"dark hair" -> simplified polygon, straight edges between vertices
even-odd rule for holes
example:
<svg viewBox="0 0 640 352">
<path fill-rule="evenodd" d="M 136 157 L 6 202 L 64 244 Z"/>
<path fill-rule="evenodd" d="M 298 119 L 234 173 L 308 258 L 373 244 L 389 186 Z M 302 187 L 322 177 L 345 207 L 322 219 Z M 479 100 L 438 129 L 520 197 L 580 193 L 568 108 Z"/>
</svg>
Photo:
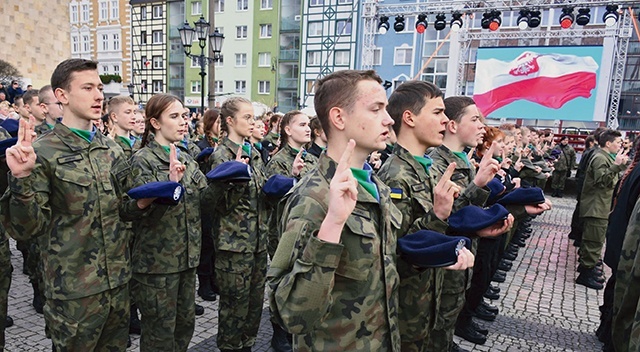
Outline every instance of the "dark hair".
<svg viewBox="0 0 640 352">
<path fill-rule="evenodd" d="M 204 113 L 202 121 L 203 123 L 203 128 L 206 136 L 210 131 L 212 131 L 220 115 L 219 111 L 216 109 L 209 109 Z"/>
<path fill-rule="evenodd" d="M 48 91 L 53 91 L 51 85 L 46 85 L 41 88 L 40 89 L 38 93 L 39 101 L 39 103 L 54 103 L 52 102 L 45 102 L 45 101 L 47 94 Z"/>
<path fill-rule="evenodd" d="M 23 100 L 24 104 L 28 105 L 32 103 L 34 101 L 34 97 L 38 97 L 39 90 L 35 89 L 33 89 L 26 91 L 23 95 Z"/>
<path fill-rule="evenodd" d="M 584 150 L 590 147 L 590 144 L 595 144 L 595 137 L 591 135 L 590 135 L 585 138 Z"/>
<path fill-rule="evenodd" d="M 288 142 L 288 137 L 284 131 L 284 128 L 290 124 L 294 117 L 298 115 L 303 114 L 305 114 L 298 110 L 292 110 L 288 112 L 282 117 L 279 128 L 280 134 L 280 145 L 284 147 Z"/>
<path fill-rule="evenodd" d="M 316 141 L 314 140 L 320 135 L 316 134 L 316 130 L 323 131 L 322 126 L 319 120 L 315 115 L 314 117 L 310 119 L 310 123 L 309 124 L 311 131 L 311 142 L 312 142 Z"/>
<path fill-rule="evenodd" d="M 226 120 L 227 117 L 234 117 L 239 110 L 241 104 L 245 103 L 251 105 L 251 101 L 245 98 L 241 97 L 233 97 L 228 99 L 222 104 L 219 118 L 221 118 L 221 130 L 228 133 L 228 128 Z"/>
<path fill-rule="evenodd" d="M 160 93 L 152 96 L 147 102 L 145 109 L 145 130 L 142 139 L 142 148 L 149 143 L 149 133 L 155 133 L 155 130 L 149 121 L 153 118 L 158 120 L 163 112 L 173 103 L 177 101 L 183 104 L 181 100 L 177 97 L 173 95 L 164 93 Z"/>
<path fill-rule="evenodd" d="M 269 119 L 269 130 L 271 131 L 274 124 L 278 123 L 279 119 L 283 116 L 279 114 L 272 114 L 270 118 Z"/>
<path fill-rule="evenodd" d="M 445 113 L 449 119 L 449 120 L 454 121 L 457 123 L 460 123 L 462 117 L 467 107 L 476 104 L 474 100 L 470 97 L 466 96 L 452 96 L 444 99 L 445 109 Z"/>
<path fill-rule="evenodd" d="M 382 80 L 374 70 L 342 70 L 330 74 L 316 81 L 316 91 L 314 101 L 314 107 L 323 128 L 325 135 L 329 136 L 330 131 L 329 112 L 332 108 L 337 107 L 351 111 L 359 93 L 358 86 L 359 82 L 365 80 L 371 80 L 382 84 Z"/>
<path fill-rule="evenodd" d="M 559 140 L 560 142 L 564 140 L 568 140 L 570 138 L 567 136 L 562 136 Z"/>
<path fill-rule="evenodd" d="M 51 85 L 54 92 L 59 88 L 66 90 L 68 90 L 71 82 L 71 74 L 75 72 L 90 71 L 97 71 L 98 63 L 97 61 L 82 59 L 68 59 L 58 64 L 51 77 Z"/>
<path fill-rule="evenodd" d="M 387 107 L 387 111 L 394 122 L 393 128 L 395 133 L 398 134 L 402 123 L 402 119 L 404 112 L 408 110 L 414 114 L 419 114 L 429 99 L 443 97 L 442 91 L 432 83 L 424 81 L 406 81 L 393 91 L 389 99 L 389 103 Z"/>
<path fill-rule="evenodd" d="M 619 131 L 615 130 L 607 129 L 601 133 L 598 139 L 598 143 L 601 147 L 605 147 L 607 142 L 614 142 L 617 137 L 621 137 L 621 133 Z"/>
<path fill-rule="evenodd" d="M 18 100 L 22 101 L 22 104 L 24 104 L 24 102 L 23 95 L 19 94 L 14 97 L 14 105 L 16 105 Z"/>
</svg>

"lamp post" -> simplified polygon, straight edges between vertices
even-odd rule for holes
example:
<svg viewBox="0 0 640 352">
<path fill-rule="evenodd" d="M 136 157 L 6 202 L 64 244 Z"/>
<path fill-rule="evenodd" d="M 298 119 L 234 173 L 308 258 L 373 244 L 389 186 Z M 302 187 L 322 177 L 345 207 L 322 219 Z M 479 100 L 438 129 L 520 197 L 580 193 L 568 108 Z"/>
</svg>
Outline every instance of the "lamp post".
<svg viewBox="0 0 640 352">
<path fill-rule="evenodd" d="M 200 66 L 201 86 L 201 113 L 204 114 L 204 90 L 206 71 L 206 63 L 216 62 L 222 60 L 221 51 L 224 39 L 224 35 L 215 30 L 214 33 L 209 35 L 210 23 L 205 20 L 202 15 L 199 20 L 194 23 L 195 28 L 192 28 L 186 20 L 184 25 L 178 28 L 183 48 L 186 56 L 190 58 L 197 58 Z M 200 55 L 195 55 L 191 53 L 191 46 L 195 38 L 197 38 L 201 50 Z M 211 57 L 205 55 L 205 49 L 208 37 L 213 54 Z"/>
<path fill-rule="evenodd" d="M 127 86 L 128 91 L 129 95 L 133 100 L 134 98 L 134 85 L 133 83 L 129 83 Z"/>
</svg>

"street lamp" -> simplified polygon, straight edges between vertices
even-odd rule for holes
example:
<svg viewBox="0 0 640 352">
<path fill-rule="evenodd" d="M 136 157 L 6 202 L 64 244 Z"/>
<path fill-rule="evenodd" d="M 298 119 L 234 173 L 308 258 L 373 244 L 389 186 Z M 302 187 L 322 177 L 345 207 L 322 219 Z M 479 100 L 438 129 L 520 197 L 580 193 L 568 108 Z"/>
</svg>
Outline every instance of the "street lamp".
<svg viewBox="0 0 640 352">
<path fill-rule="evenodd" d="M 129 95 L 133 100 L 134 97 L 134 85 L 133 83 L 129 83 L 127 86 L 128 91 Z"/>
<path fill-rule="evenodd" d="M 224 35 L 215 30 L 213 34 L 209 34 L 210 27 L 210 23 L 205 20 L 202 15 L 199 20 L 194 22 L 195 28 L 191 27 L 186 20 L 184 25 L 178 28 L 183 48 L 186 56 L 190 58 L 197 58 L 200 66 L 201 86 L 201 113 L 204 114 L 204 89 L 206 72 L 205 69 L 205 64 L 220 61 L 222 60 L 221 52 L 224 39 Z M 191 49 L 192 43 L 197 37 L 201 51 L 199 56 L 191 54 Z M 210 47 L 213 53 L 211 57 L 205 55 L 205 49 L 207 42 L 207 38 L 209 39 Z"/>
</svg>

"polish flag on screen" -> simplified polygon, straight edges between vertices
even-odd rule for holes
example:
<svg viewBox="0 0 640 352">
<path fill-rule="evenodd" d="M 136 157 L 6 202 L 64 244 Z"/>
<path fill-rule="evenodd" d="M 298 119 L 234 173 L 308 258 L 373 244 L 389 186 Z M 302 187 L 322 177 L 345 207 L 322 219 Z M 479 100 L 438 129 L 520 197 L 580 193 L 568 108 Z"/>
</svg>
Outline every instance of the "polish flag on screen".
<svg viewBox="0 0 640 352">
<path fill-rule="evenodd" d="M 596 72 L 599 66 L 591 56 L 581 57 L 573 55 L 557 54 L 542 54 L 526 51 L 514 60 L 509 62 L 493 59 L 481 60 L 477 61 L 473 98 L 480 110 L 485 116 L 496 110 L 517 100 L 527 100 L 551 108 L 558 109 L 568 102 L 578 97 L 589 98 L 592 90 L 596 88 Z"/>
</svg>

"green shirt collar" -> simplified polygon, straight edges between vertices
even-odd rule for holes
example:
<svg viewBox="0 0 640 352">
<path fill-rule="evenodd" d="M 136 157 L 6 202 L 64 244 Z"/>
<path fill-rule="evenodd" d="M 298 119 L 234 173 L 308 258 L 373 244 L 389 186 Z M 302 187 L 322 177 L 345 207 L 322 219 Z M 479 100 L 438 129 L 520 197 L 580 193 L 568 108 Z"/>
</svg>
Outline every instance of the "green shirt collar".
<svg viewBox="0 0 640 352">
<path fill-rule="evenodd" d="M 131 137 L 129 138 L 122 136 L 118 136 L 118 138 L 131 147 L 135 144 L 135 137 Z"/>
<path fill-rule="evenodd" d="M 69 127 L 70 130 L 77 135 L 88 142 L 90 144 L 96 134 L 96 130 L 95 125 L 92 130 L 93 131 L 90 131 L 79 129 Z"/>
<path fill-rule="evenodd" d="M 452 153 L 458 157 L 458 158 L 463 160 L 468 167 L 470 165 L 470 161 L 469 161 L 467 153 L 461 152 L 451 151 Z"/>
<path fill-rule="evenodd" d="M 372 180 L 372 170 L 370 166 L 365 162 L 363 169 L 354 168 L 350 168 L 354 177 L 363 188 L 369 193 L 377 200 L 380 200 L 377 186 Z"/>
<path fill-rule="evenodd" d="M 433 162 L 431 158 L 427 156 L 417 156 L 413 155 L 414 159 L 424 167 L 427 172 L 428 173 L 431 166 Z"/>
</svg>

